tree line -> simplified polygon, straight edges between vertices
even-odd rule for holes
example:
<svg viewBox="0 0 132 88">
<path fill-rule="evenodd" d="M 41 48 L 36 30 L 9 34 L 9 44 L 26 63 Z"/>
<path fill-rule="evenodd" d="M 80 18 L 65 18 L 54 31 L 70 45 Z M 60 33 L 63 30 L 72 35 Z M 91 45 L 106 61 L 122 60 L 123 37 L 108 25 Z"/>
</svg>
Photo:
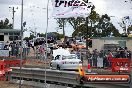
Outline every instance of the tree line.
<svg viewBox="0 0 132 88">
<path fill-rule="evenodd" d="M 13 26 L 9 21 L 7 18 L 5 20 L 1 20 L 0 23 L 0 29 L 12 29 L 13 27 Z"/>
</svg>

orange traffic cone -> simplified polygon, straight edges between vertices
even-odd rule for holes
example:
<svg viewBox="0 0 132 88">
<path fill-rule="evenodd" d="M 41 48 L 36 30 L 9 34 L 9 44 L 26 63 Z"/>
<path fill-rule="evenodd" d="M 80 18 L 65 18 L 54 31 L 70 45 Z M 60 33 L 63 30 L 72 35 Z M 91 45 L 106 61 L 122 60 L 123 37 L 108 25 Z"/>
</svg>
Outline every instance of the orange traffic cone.
<svg viewBox="0 0 132 88">
<path fill-rule="evenodd" d="M 91 67 L 89 62 L 87 68 L 89 73 L 90 71 L 91 73 Z"/>
</svg>

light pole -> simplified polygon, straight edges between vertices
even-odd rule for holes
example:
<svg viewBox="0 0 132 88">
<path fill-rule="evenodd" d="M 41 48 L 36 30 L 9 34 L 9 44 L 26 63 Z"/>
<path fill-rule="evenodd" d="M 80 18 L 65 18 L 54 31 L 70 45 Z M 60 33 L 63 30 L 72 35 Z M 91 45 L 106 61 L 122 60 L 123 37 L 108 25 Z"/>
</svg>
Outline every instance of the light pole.
<svg viewBox="0 0 132 88">
<path fill-rule="evenodd" d="M 46 63 L 47 59 L 46 61 L 47 57 L 47 46 L 48 48 L 47 41 L 47 37 L 48 25 L 49 22 L 48 21 L 49 17 L 48 19 L 49 11 L 48 12 L 49 7 L 49 0 L 47 2 L 47 19 L 46 32 L 46 49 L 45 62 L 44 60 L 45 64 L 45 79 L 44 84 L 45 82 L 45 88 L 47 88 L 47 86 L 46 79 L 47 81 L 46 76 Z"/>
<path fill-rule="evenodd" d="M 21 49 L 23 49 L 23 0 L 21 0 Z M 22 55 L 22 51 L 21 51 L 20 64 L 20 81 L 19 88 L 21 88 L 21 84 L 22 84 L 21 80 L 21 76 L 22 64 L 22 59 L 23 59 Z"/>
<path fill-rule="evenodd" d="M 16 12 L 14 7 L 8 7 L 12 10 L 13 18 L 12 16 L 12 20 L 13 30 L 14 28 L 14 13 Z M 15 8 L 18 9 L 18 8 L 19 7 Z"/>
</svg>

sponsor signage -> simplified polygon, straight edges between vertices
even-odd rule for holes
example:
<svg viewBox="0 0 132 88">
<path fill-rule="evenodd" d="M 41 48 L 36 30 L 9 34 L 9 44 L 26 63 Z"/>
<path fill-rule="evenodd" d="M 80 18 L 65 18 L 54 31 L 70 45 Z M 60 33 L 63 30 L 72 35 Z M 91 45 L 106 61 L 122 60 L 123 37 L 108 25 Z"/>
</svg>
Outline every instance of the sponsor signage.
<svg viewBox="0 0 132 88">
<path fill-rule="evenodd" d="M 128 58 L 110 58 L 111 59 L 109 59 L 111 63 L 112 61 L 112 72 L 130 72 L 130 66 L 131 60 Z"/>
<path fill-rule="evenodd" d="M 86 81 L 89 82 L 124 82 L 122 83 L 127 82 L 127 84 L 130 80 L 130 76 L 128 75 L 98 75 L 94 74 L 96 75 L 85 75 Z"/>
<path fill-rule="evenodd" d="M 89 15 L 91 11 L 90 7 L 91 9 L 93 5 L 92 3 L 86 3 L 82 0 L 52 0 L 53 12 L 53 17 L 56 18 L 63 18 L 78 17 L 85 17 L 89 16 Z"/>
</svg>

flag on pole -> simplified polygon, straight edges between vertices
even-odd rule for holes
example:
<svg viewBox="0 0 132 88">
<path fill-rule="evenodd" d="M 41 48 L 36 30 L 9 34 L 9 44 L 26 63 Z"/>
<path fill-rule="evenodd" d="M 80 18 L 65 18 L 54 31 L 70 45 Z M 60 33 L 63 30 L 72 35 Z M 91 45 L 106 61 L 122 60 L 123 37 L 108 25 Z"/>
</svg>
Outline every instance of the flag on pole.
<svg viewBox="0 0 132 88">
<path fill-rule="evenodd" d="M 94 5 L 91 3 L 86 3 L 82 0 L 52 0 L 53 10 L 53 17 L 56 18 L 63 18 L 78 17 L 85 17 L 89 16 L 89 15 L 91 11 L 91 9 L 90 8 Z"/>
<path fill-rule="evenodd" d="M 123 19 L 124 21 L 127 26 L 131 26 L 132 25 L 132 21 L 129 16 L 125 16 Z"/>
<path fill-rule="evenodd" d="M 123 16 L 123 20 L 125 24 L 125 32 L 127 33 L 128 30 L 127 29 L 132 25 L 132 21 L 129 16 L 125 16 L 124 18 Z"/>
</svg>

